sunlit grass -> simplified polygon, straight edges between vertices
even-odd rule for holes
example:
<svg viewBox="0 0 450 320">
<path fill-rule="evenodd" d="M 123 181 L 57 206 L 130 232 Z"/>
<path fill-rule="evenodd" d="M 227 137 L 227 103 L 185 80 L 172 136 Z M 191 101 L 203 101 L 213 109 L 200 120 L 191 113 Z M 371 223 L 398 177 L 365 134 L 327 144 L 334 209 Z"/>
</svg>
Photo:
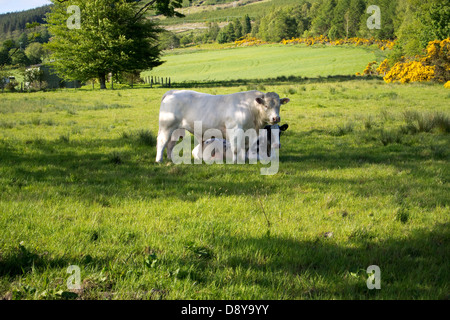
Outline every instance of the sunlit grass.
<svg viewBox="0 0 450 320">
<path fill-rule="evenodd" d="M 436 85 L 390 85 L 374 80 L 327 83 L 291 83 L 280 86 L 264 85 L 265 92 L 274 91 L 292 100 L 281 111 L 282 123 L 289 123 L 289 128 L 283 136 L 279 172 L 272 176 L 261 176 L 259 170 L 264 165 L 158 165 L 154 163 L 160 99 L 167 89 L 146 89 L 94 91 L 88 89 L 3 95 L 0 105 L 0 294 L 4 298 L 25 299 L 67 299 L 66 270 L 69 265 L 80 265 L 82 291 L 76 291 L 76 297 L 86 299 L 438 299 L 448 296 L 449 226 L 449 134 L 437 127 L 426 132 L 402 130 L 409 123 L 405 112 L 448 116 L 450 111 L 444 87 Z M 368 290 L 366 268 L 374 264 L 381 268 L 382 290 Z M 197 89 L 206 93 L 223 94 L 247 90 L 247 86 Z M 400 139 L 388 139 L 394 132 Z"/>
</svg>

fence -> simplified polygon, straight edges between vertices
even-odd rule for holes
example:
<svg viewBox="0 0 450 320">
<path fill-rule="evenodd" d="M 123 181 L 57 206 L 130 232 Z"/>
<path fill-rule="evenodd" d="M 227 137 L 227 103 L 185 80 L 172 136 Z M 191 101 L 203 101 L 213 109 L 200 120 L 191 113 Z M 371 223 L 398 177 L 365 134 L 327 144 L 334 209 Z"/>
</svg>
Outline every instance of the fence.
<svg viewBox="0 0 450 320">
<path fill-rule="evenodd" d="M 151 89 L 153 86 L 154 85 L 161 85 L 162 87 L 166 87 L 171 88 L 172 84 L 171 79 L 170 77 L 148 76 L 147 76 L 143 78 L 145 84 L 150 84 Z"/>
</svg>

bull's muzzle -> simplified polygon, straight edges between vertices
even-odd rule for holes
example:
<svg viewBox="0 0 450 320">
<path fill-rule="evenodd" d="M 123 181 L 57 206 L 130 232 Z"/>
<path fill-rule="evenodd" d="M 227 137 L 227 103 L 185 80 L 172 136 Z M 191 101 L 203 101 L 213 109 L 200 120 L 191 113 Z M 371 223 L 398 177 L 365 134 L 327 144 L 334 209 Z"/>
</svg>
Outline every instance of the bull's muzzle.
<svg viewBox="0 0 450 320">
<path fill-rule="evenodd" d="M 274 117 L 270 120 L 272 120 L 272 124 L 275 124 L 280 122 L 280 117 L 278 116 Z"/>
</svg>

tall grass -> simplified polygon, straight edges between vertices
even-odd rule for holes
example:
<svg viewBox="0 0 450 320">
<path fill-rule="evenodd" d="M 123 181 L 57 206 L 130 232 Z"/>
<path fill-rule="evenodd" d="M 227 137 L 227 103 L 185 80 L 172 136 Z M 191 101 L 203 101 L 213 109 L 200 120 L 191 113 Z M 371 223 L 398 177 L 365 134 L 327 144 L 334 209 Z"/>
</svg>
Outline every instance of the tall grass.
<svg viewBox="0 0 450 320">
<path fill-rule="evenodd" d="M 450 117 L 439 111 L 431 113 L 426 113 L 415 111 L 404 111 L 404 117 L 406 124 L 403 128 L 404 132 L 415 134 L 415 133 L 426 132 L 430 132 L 434 130 L 437 130 L 444 133 L 450 133 Z"/>
</svg>

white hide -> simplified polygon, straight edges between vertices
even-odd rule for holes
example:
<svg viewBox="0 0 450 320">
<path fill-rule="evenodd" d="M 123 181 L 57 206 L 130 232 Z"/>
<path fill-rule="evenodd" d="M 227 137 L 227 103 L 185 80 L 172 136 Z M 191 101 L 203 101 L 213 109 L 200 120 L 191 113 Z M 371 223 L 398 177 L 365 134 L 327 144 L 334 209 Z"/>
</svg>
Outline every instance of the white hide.
<svg viewBox="0 0 450 320">
<path fill-rule="evenodd" d="M 282 99 L 275 93 L 265 93 L 257 91 L 252 91 L 242 92 L 226 95 L 213 95 L 187 90 L 170 90 L 162 98 L 159 117 L 159 129 L 157 141 L 157 149 L 156 162 L 162 162 L 163 158 L 163 152 L 167 145 L 168 154 L 168 158 L 171 159 L 171 153 L 176 141 L 171 141 L 172 133 L 177 129 L 184 129 L 194 134 L 201 132 L 201 136 L 196 136 L 198 141 L 203 141 L 203 134 L 206 130 L 215 129 L 219 130 L 222 134 L 222 138 L 227 139 L 227 129 L 240 129 L 244 130 L 253 129 L 260 129 L 267 123 L 274 124 L 280 121 L 280 105 L 290 101 L 286 98 Z M 195 130 L 194 123 L 201 123 L 201 127 L 199 131 Z M 230 143 L 230 148 L 236 150 L 234 143 Z"/>
</svg>

